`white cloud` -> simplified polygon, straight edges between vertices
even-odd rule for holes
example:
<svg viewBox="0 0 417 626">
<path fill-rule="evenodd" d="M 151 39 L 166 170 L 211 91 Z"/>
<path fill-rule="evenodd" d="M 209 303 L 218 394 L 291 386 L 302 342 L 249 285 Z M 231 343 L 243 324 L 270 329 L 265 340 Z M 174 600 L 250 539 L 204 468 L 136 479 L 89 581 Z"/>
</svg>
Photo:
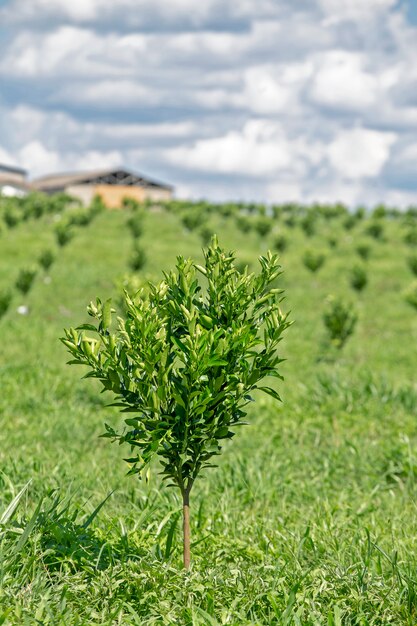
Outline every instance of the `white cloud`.
<svg viewBox="0 0 417 626">
<path fill-rule="evenodd" d="M 70 20 L 76 23 L 87 23 L 95 21 L 122 22 L 130 23 L 136 27 L 153 22 L 156 28 L 160 24 L 185 24 L 196 27 L 201 26 L 205 23 L 221 19 L 232 22 L 255 17 L 273 17 L 281 7 L 272 0 L 259 0 L 255 3 L 251 0 L 241 0 L 237 3 L 226 5 L 220 0 L 201 0 L 197 3 L 193 0 L 131 0 L 120 0 L 116 3 L 112 3 L 106 0 L 35 0 L 11 0 L 3 13 L 3 19 L 10 21 L 20 21 L 36 20 L 43 21 L 47 19 L 64 20 Z M 287 4 L 280 0 L 281 5 Z"/>
<path fill-rule="evenodd" d="M 318 66 L 311 86 L 311 99 L 318 104 L 343 109 L 355 109 L 359 110 L 369 108 L 377 102 L 379 83 L 375 73 L 364 70 L 364 58 L 363 54 L 339 50 L 325 52 L 318 61 Z"/>
<path fill-rule="evenodd" d="M 255 67 L 249 69 L 245 74 L 245 98 L 250 109 L 256 113 L 263 114 L 278 113 L 290 105 L 292 100 L 293 92 L 291 88 L 278 80 L 274 73 L 273 69 Z"/>
<path fill-rule="evenodd" d="M 368 19 L 377 16 L 382 13 L 386 13 L 397 4 L 397 0 L 318 0 L 319 6 L 327 17 L 327 24 L 331 24 L 338 21 L 347 20 L 357 20 Z"/>
<path fill-rule="evenodd" d="M 67 169 L 83 170 L 87 170 L 99 168 L 116 167 L 124 164 L 123 156 L 120 151 L 115 150 L 106 152 L 94 151 L 89 151 L 83 154 L 70 156 L 68 160 L 69 162 Z"/>
<path fill-rule="evenodd" d="M 172 163 L 183 164 L 190 168 L 211 172 L 241 174 L 247 174 L 257 176 L 269 175 L 289 166 L 291 162 L 292 149 L 284 135 L 279 125 L 260 120 L 253 120 L 246 123 L 241 132 L 232 131 L 221 137 L 199 140 L 192 146 L 184 146 L 167 151 L 167 157 Z"/>
<path fill-rule="evenodd" d="M 123 164 L 123 155 L 117 150 L 108 151 L 88 150 L 90 151 L 70 152 L 61 155 L 57 150 L 51 149 L 44 145 L 41 141 L 36 140 L 28 143 L 21 147 L 17 153 L 17 160 L 24 167 L 29 170 L 31 178 L 47 173 L 63 171 L 70 171 L 85 170 L 118 166 Z M 0 162 L 2 159 L 2 155 L 0 151 Z"/>
<path fill-rule="evenodd" d="M 0 163 L 4 165 L 6 165 L 17 166 L 18 164 L 14 156 L 7 150 L 1 146 L 0 147 Z"/>
<path fill-rule="evenodd" d="M 329 160 L 334 170 L 340 174 L 343 178 L 350 179 L 358 179 L 377 176 L 385 165 L 389 157 L 391 147 L 395 142 L 397 137 L 395 133 L 383 132 L 362 128 L 357 128 L 352 130 L 344 130 L 338 133 L 334 140 L 329 144 L 327 152 Z"/>
<path fill-rule="evenodd" d="M 70 101 L 74 103 L 93 105 L 97 108 L 113 108 L 116 106 L 121 109 L 127 107 L 157 104 L 163 96 L 150 88 L 132 80 L 107 80 L 105 81 L 99 81 L 88 84 L 76 83 L 65 87 L 58 92 L 54 97 L 54 101 L 64 103 Z"/>
<path fill-rule="evenodd" d="M 90 29 L 71 26 L 62 26 L 57 29 L 47 33 L 24 31 L 17 35 L 0 61 L 0 72 L 5 75 L 10 75 L 31 78 L 53 77 L 60 78 L 74 76 L 88 78 L 102 77 L 103 75 L 123 77 L 131 74 L 136 64 L 146 58 L 147 50 L 147 38 L 143 35 L 137 34 L 133 35 L 99 34 Z"/>
<path fill-rule="evenodd" d="M 19 152 L 19 158 L 23 166 L 30 171 L 31 176 L 36 176 L 36 175 L 46 171 L 54 172 L 60 169 L 61 161 L 60 155 L 56 151 L 48 150 L 40 141 L 32 141 L 24 146 Z"/>
</svg>

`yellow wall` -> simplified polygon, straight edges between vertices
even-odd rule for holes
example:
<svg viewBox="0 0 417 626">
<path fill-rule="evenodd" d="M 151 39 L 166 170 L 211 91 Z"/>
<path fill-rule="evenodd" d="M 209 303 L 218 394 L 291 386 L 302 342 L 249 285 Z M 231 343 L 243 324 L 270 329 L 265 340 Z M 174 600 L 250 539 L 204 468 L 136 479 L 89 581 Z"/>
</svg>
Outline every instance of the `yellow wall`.
<svg viewBox="0 0 417 626">
<path fill-rule="evenodd" d="M 131 186 L 111 185 L 99 184 L 101 185 L 84 184 L 86 185 L 72 185 L 67 187 L 65 191 L 70 195 L 80 199 L 84 205 L 89 205 L 95 195 L 99 195 L 108 208 L 120 208 L 124 197 L 132 198 L 142 203 L 147 197 L 156 201 L 161 200 L 169 200 L 172 196 L 172 191 L 161 188 L 151 188 Z"/>
<path fill-rule="evenodd" d="M 122 205 L 123 198 L 131 198 L 141 202 L 148 198 L 156 200 L 163 200 L 172 198 L 172 191 L 158 188 L 145 188 L 133 186 L 111 185 L 96 185 L 94 188 L 94 194 L 101 196 L 104 203 L 111 208 L 120 208 Z"/>
</svg>

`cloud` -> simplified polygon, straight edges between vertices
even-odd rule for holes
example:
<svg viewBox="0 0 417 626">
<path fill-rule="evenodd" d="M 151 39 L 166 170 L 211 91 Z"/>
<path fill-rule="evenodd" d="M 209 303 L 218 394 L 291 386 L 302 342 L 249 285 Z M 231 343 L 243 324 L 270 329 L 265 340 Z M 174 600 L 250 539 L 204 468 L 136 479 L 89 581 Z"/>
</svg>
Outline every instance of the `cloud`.
<svg viewBox="0 0 417 626">
<path fill-rule="evenodd" d="M 161 94 L 151 88 L 131 80 L 106 80 L 95 82 L 89 86 L 81 83 L 76 83 L 66 86 L 60 90 L 52 99 L 56 102 L 68 102 L 69 100 L 73 103 L 78 104 L 92 105 L 97 109 L 114 109 L 115 105 L 119 109 L 135 106 L 150 106 L 160 103 Z"/>
<path fill-rule="evenodd" d="M 61 160 L 60 156 L 57 152 L 49 150 L 39 141 L 32 141 L 20 149 L 19 154 L 19 158 L 24 168 L 30 170 L 32 176 L 34 176 L 45 171 L 53 172 L 59 170 L 61 165 Z"/>
<path fill-rule="evenodd" d="M 19 22 L 48 21 L 56 22 L 69 21 L 78 24 L 88 24 L 92 23 L 128 25 L 132 28 L 152 27 L 154 30 L 170 28 L 183 29 L 201 28 L 207 25 L 221 29 L 228 25 L 243 26 L 257 15 L 259 18 L 272 17 L 289 3 L 282 0 L 277 4 L 274 0 L 258 0 L 255 6 L 252 0 L 242 0 L 238 3 L 225 4 L 220 0 L 202 0 L 197 3 L 192 0 L 136 0 L 120 0 L 116 3 L 110 3 L 106 0 L 74 0 L 70 3 L 66 0 L 12 0 L 3 12 L 3 19 L 9 23 L 15 21 Z"/>
<path fill-rule="evenodd" d="M 390 154 L 390 150 L 397 138 L 396 133 L 382 132 L 361 128 L 357 128 L 352 130 L 344 130 L 340 132 L 330 144 L 327 151 L 329 160 L 334 170 L 340 174 L 343 178 L 350 179 L 358 179 L 378 176 L 388 159 Z"/>
<path fill-rule="evenodd" d="M 96 151 L 88 151 L 81 154 L 73 153 L 69 153 L 65 155 L 59 154 L 57 151 L 51 150 L 38 141 L 32 141 L 21 148 L 18 154 L 20 163 L 29 170 L 32 178 L 47 172 L 52 173 L 62 171 L 78 171 L 119 166 L 123 164 L 123 157 L 121 153 L 116 150 L 106 152 Z"/>
<path fill-rule="evenodd" d="M 18 165 L 16 160 L 14 156 L 7 150 L 1 146 L 0 147 L 0 163 L 5 164 L 11 165 L 12 166 L 16 166 Z"/>
<path fill-rule="evenodd" d="M 217 172 L 225 174 L 245 174 L 263 176 L 271 174 L 289 166 L 291 162 L 291 147 L 287 141 L 279 125 L 259 120 L 253 120 L 246 123 L 241 132 L 232 131 L 221 137 L 200 140 L 193 145 L 176 148 L 167 152 L 167 157 L 171 162 L 182 163 L 191 168 L 211 172 Z"/>
<path fill-rule="evenodd" d="M 364 70 L 364 56 L 359 53 L 348 52 L 343 50 L 332 50 L 323 54 L 317 63 L 317 67 L 311 87 L 311 99 L 318 104 L 335 108 L 359 110 L 369 108 L 377 102 L 379 88 L 378 79 L 375 73 Z"/>
<path fill-rule="evenodd" d="M 318 0 L 319 6 L 327 18 L 327 24 L 331 24 L 343 20 L 358 20 L 367 19 L 378 16 L 390 10 L 397 4 L 397 0 Z"/>
</svg>

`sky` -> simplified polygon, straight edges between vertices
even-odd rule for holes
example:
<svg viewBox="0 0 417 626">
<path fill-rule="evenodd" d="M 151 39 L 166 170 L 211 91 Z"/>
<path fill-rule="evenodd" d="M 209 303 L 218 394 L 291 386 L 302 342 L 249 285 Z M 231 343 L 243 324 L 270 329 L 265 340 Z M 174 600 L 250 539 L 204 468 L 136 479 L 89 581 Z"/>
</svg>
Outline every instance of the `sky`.
<svg viewBox="0 0 417 626">
<path fill-rule="evenodd" d="M 174 0 L 0 0 L 0 162 L 28 168 L 31 178 L 48 173 L 121 166 L 174 185 L 179 197 L 276 202 L 344 202 L 350 206 L 384 204 L 400 206 L 417 205 L 417 0 Z"/>
</svg>

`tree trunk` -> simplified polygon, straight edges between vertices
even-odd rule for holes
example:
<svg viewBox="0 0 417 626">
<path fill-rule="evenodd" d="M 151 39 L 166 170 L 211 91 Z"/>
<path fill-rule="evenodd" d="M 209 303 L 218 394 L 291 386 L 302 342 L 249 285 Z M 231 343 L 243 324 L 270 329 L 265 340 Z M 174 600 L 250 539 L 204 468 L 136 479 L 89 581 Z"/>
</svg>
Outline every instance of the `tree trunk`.
<svg viewBox="0 0 417 626">
<path fill-rule="evenodd" d="M 183 555 L 184 567 L 187 571 L 190 566 L 190 557 L 191 559 L 190 550 L 190 520 L 189 497 L 189 489 L 185 489 L 183 493 Z"/>
</svg>

